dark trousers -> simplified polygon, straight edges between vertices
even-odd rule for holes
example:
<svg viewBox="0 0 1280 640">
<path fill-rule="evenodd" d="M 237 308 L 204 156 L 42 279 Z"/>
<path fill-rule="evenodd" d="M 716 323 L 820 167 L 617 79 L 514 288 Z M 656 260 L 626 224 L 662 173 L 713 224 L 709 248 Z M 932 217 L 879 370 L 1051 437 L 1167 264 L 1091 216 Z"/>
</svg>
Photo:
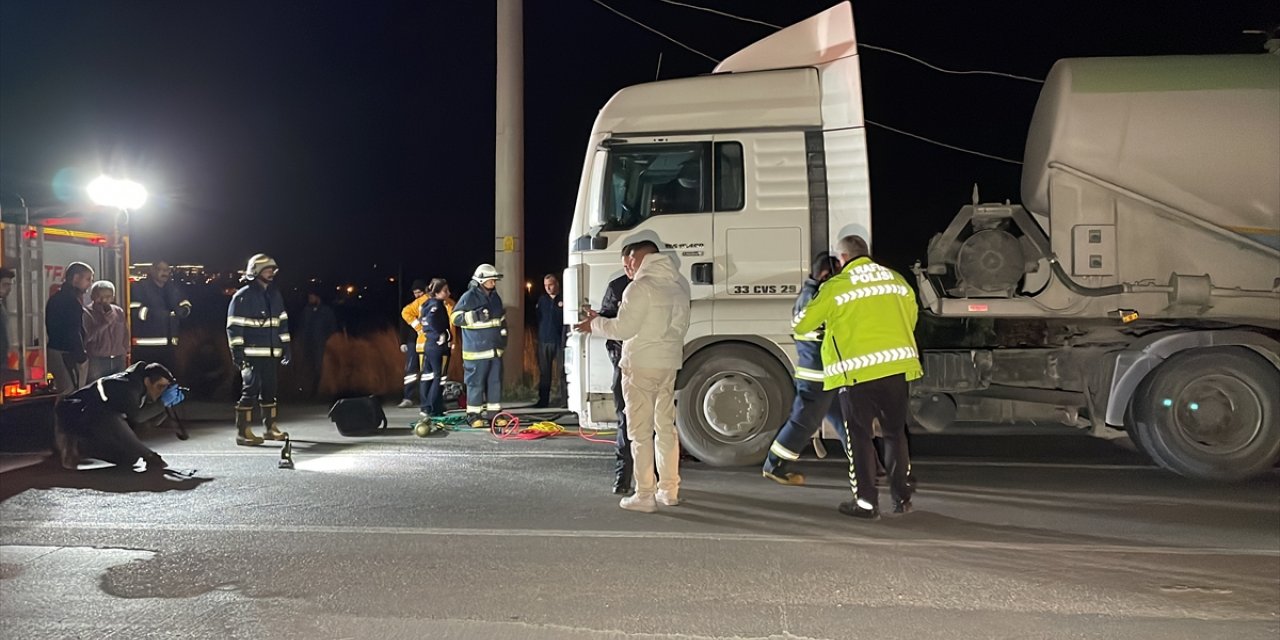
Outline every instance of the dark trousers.
<svg viewBox="0 0 1280 640">
<path fill-rule="evenodd" d="M 156 454 L 143 444 L 123 416 L 100 405 L 89 406 L 78 399 L 66 399 L 59 402 L 56 409 L 57 427 L 67 438 L 75 441 L 81 457 L 95 458 L 118 466 L 132 466 L 141 458 Z"/>
<path fill-rule="evenodd" d="M 241 369 L 242 379 L 242 393 L 237 405 L 242 408 L 252 408 L 256 401 L 264 407 L 274 407 L 277 402 L 278 374 L 277 375 L 278 359 L 266 357 L 247 357 L 245 361 L 245 366 Z"/>
<path fill-rule="evenodd" d="M 837 434 L 843 443 L 846 439 L 843 416 L 837 398 L 837 390 L 824 391 L 821 382 L 796 380 L 796 394 L 789 417 L 775 439 L 764 464 L 764 471 L 773 472 L 788 462 L 797 460 L 810 439 L 821 429 L 824 417 L 830 417 L 837 426 Z"/>
<path fill-rule="evenodd" d="M 839 395 L 847 430 L 846 453 L 850 461 L 849 476 L 853 493 L 862 506 L 878 508 L 879 493 L 875 483 L 877 464 L 877 454 L 872 442 L 874 420 L 879 419 L 883 441 L 885 463 L 891 494 L 895 501 L 907 500 L 911 498 L 909 453 L 905 432 L 908 408 L 908 385 L 903 373 L 850 386 Z"/>
<path fill-rule="evenodd" d="M 423 355 L 423 372 L 421 378 L 419 394 L 420 398 L 420 411 L 430 416 L 444 416 L 444 406 L 442 394 L 442 386 L 446 373 L 444 366 L 445 358 L 449 351 L 448 347 L 437 345 L 429 345 Z"/>
<path fill-rule="evenodd" d="M 501 388 L 502 362 L 500 357 L 471 360 L 464 360 L 464 381 L 467 391 L 467 414 L 487 412 L 501 411 Z"/>
<path fill-rule="evenodd" d="M 566 395 L 567 383 L 563 363 L 564 350 L 562 345 L 558 343 L 544 343 L 540 342 L 537 347 L 537 355 L 539 370 L 539 387 L 538 404 L 545 405 L 549 403 L 554 373 L 559 373 L 560 394 Z"/>
<path fill-rule="evenodd" d="M 414 400 L 414 395 L 418 392 L 420 384 L 420 374 L 422 370 L 421 364 L 422 354 L 415 351 L 416 347 L 414 344 L 410 344 L 406 353 L 406 360 L 404 370 L 404 376 L 403 399 L 409 401 Z"/>
<path fill-rule="evenodd" d="M 631 443 L 628 436 L 624 397 L 622 391 L 622 379 L 621 370 L 616 360 L 614 361 L 613 371 L 612 390 L 618 423 L 615 457 L 616 459 L 615 472 L 625 477 L 625 481 L 629 483 L 633 472 L 633 468 L 631 448 Z"/>
</svg>

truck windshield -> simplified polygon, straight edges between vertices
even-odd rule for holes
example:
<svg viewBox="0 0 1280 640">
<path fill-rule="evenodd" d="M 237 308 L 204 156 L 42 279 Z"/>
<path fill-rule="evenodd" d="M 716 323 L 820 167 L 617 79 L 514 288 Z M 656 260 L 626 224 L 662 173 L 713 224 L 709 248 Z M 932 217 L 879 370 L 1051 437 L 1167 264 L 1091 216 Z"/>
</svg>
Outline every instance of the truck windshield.
<svg viewBox="0 0 1280 640">
<path fill-rule="evenodd" d="M 710 142 L 697 143 L 626 145 L 610 149 L 602 204 L 606 230 L 623 230 L 632 228 L 648 218 L 657 215 L 707 212 L 711 210 L 710 168 Z"/>
</svg>

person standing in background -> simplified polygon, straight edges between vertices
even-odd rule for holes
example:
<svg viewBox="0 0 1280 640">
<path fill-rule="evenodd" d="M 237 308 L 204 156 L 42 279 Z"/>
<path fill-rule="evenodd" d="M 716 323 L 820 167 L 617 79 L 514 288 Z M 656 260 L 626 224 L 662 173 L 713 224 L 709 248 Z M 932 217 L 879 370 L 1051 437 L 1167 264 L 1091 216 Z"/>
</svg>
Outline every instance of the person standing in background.
<svg viewBox="0 0 1280 640">
<path fill-rule="evenodd" d="M 422 355 L 426 344 L 419 318 L 421 306 L 427 301 L 426 283 L 419 279 L 412 282 L 411 291 L 414 299 L 402 308 L 401 316 L 408 329 L 402 328 L 402 339 L 401 350 L 405 357 L 403 396 L 398 408 L 407 408 L 414 406 L 414 396 L 418 393 L 421 380 L 422 364 Z"/>
<path fill-rule="evenodd" d="M 192 306 L 180 284 L 172 281 L 172 269 L 167 262 L 158 261 L 149 268 L 147 277 L 133 284 L 131 291 L 130 310 L 133 315 L 132 331 L 133 359 L 164 364 L 169 371 L 176 371 L 176 350 L 179 334 L 179 321 L 190 316 Z"/>
<path fill-rule="evenodd" d="M 114 303 L 115 287 L 111 282 L 104 280 L 93 283 L 90 293 L 91 301 L 84 314 L 85 348 L 88 359 L 88 372 L 86 380 L 91 381 L 125 370 L 125 362 L 129 345 L 129 334 L 124 310 Z"/>
<path fill-rule="evenodd" d="M 86 382 L 85 378 L 87 357 L 84 345 L 85 332 L 84 323 L 85 309 L 82 299 L 93 281 L 94 273 L 90 266 L 81 262 L 73 262 L 67 266 L 60 289 L 46 302 L 45 319 L 47 339 L 46 343 L 48 367 L 54 378 L 54 387 L 59 395 L 65 395 L 75 391 Z"/>
<path fill-rule="evenodd" d="M 318 288 L 308 292 L 307 304 L 303 309 L 301 319 L 302 326 L 300 339 L 306 354 L 307 365 L 311 374 L 311 396 L 314 397 L 318 394 L 323 374 L 323 366 L 327 340 L 337 329 L 336 317 L 332 308 L 322 301 Z"/>
<path fill-rule="evenodd" d="M 567 328 L 564 321 L 564 303 L 558 279 L 554 274 L 546 274 L 543 279 L 545 293 L 538 299 L 537 306 L 538 338 L 537 355 L 539 370 L 539 394 L 535 408 L 544 408 L 551 405 L 551 393 L 553 378 L 558 369 L 560 394 L 567 397 L 567 383 L 564 368 L 564 351 Z M 557 401 L 554 406 L 562 406 Z"/>
</svg>

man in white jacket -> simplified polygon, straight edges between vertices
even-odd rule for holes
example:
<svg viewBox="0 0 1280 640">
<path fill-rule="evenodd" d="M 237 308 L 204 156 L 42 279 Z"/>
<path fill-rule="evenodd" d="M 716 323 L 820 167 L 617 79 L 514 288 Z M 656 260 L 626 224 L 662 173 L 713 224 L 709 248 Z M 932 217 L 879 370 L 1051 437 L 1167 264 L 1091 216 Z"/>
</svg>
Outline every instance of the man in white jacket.
<svg viewBox="0 0 1280 640">
<path fill-rule="evenodd" d="M 636 235 L 623 246 L 624 265 L 635 277 L 623 294 L 616 318 L 598 317 L 595 311 L 588 311 L 587 318 L 574 327 L 580 331 L 623 342 L 620 364 L 628 432 L 634 464 L 636 493 L 621 500 L 620 506 L 625 509 L 649 513 L 656 511 L 657 503 L 672 506 L 679 504 L 679 444 L 675 424 L 674 388 L 677 371 L 682 366 L 684 338 L 689 326 L 690 312 L 690 286 L 670 257 L 661 253 L 655 235 Z M 655 478 L 655 457 L 659 479 Z"/>
</svg>

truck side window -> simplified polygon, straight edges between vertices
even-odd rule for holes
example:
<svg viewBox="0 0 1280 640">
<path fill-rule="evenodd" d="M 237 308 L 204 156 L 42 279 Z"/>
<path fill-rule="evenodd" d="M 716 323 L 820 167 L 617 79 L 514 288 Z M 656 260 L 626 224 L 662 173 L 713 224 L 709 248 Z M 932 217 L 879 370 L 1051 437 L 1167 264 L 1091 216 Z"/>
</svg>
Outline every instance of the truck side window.
<svg viewBox="0 0 1280 640">
<path fill-rule="evenodd" d="M 658 215 L 711 212 L 711 147 L 709 143 L 694 143 L 621 145 L 611 149 L 609 153 L 603 208 L 606 230 L 623 230 L 633 228 L 650 217 Z"/>
<path fill-rule="evenodd" d="M 719 142 L 715 144 L 716 166 L 716 172 L 714 182 L 716 186 L 715 203 L 715 211 L 734 211 L 741 210 L 744 205 L 744 170 L 742 145 L 737 142 Z"/>
</svg>

